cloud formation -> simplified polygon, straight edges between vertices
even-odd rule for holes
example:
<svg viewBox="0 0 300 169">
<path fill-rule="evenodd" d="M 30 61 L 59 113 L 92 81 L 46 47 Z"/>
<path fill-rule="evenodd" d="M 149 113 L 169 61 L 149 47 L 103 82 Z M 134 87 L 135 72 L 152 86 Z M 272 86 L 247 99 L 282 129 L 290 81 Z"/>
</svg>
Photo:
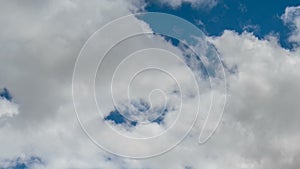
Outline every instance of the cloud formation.
<svg viewBox="0 0 300 169">
<path fill-rule="evenodd" d="M 112 1 L 107 0 L 99 1 L 45 1 L 41 2 L 29 1 L 2 1 L 0 7 L 0 19 L 1 23 L 0 34 L 0 85 L 7 86 L 12 93 L 17 104 L 2 98 L 0 100 L 0 118 L 9 116 L 4 125 L 0 125 L 0 169 L 18 163 L 18 156 L 24 164 L 32 157 L 37 157 L 43 162 L 27 167 L 34 168 L 56 169 L 79 168 L 107 168 L 111 169 L 124 168 L 172 168 L 176 169 L 191 168 L 275 169 L 279 168 L 294 169 L 298 168 L 300 159 L 299 111 L 300 107 L 298 103 L 300 91 L 300 49 L 296 47 L 292 51 L 282 48 L 277 42 L 276 37 L 269 36 L 264 39 L 259 39 L 249 32 L 240 34 L 228 30 L 218 37 L 207 37 L 221 55 L 227 71 L 228 95 L 228 101 L 221 125 L 212 139 L 204 145 L 198 146 L 197 141 L 203 119 L 199 119 L 194 129 L 184 142 L 171 151 L 155 158 L 141 160 L 123 159 L 104 152 L 91 143 L 80 129 L 74 111 L 71 94 L 71 82 L 73 67 L 78 53 L 86 39 L 95 31 L 106 23 L 118 17 L 126 15 L 143 8 L 143 2 L 122 0 Z M 286 23 L 291 23 L 295 26 L 289 40 L 299 43 L 299 7 L 291 7 L 286 9 L 283 19 Z M 161 37 L 156 37 L 158 45 L 179 55 L 184 56 L 182 52 L 175 46 Z M 148 132 L 160 131 L 159 124 L 153 124 L 148 128 L 141 128 L 140 132 L 144 134 Z M 168 1 L 172 7 L 176 7 L 184 1 Z M 205 3 L 201 1 L 186 1 L 193 3 Z M 133 151 L 139 151 L 134 147 L 127 147 Z M 8 159 L 14 162 L 8 163 Z"/>
<path fill-rule="evenodd" d="M 289 36 L 289 41 L 292 42 L 296 42 L 299 46 L 300 32 L 300 7 L 298 6 L 296 7 L 288 7 L 285 9 L 285 13 L 281 16 L 281 18 L 287 26 L 290 26 L 293 31 L 290 37 Z"/>
<path fill-rule="evenodd" d="M 0 98 L 0 118 L 8 117 L 12 117 L 18 114 L 18 108 L 17 104 L 16 104 L 5 99 Z"/>
<path fill-rule="evenodd" d="M 162 4 L 171 6 L 173 8 L 177 8 L 181 6 L 181 5 L 185 3 L 186 4 L 190 4 L 192 7 L 197 8 L 211 8 L 215 6 L 216 4 L 217 6 L 218 0 L 160 0 L 157 2 Z"/>
</svg>

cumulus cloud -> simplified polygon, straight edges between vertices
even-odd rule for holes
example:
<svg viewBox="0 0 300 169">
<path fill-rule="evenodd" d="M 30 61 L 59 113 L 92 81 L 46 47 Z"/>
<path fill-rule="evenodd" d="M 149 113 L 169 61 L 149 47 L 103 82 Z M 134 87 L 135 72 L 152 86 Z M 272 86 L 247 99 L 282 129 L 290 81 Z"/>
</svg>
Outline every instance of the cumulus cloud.
<svg viewBox="0 0 300 169">
<path fill-rule="evenodd" d="M 73 106 L 71 94 L 71 80 L 73 68 L 77 55 L 85 41 L 92 33 L 109 21 L 121 16 L 129 14 L 142 8 L 144 3 L 121 0 L 113 1 L 102 1 L 45 1 L 41 2 L 29 1 L 3 1 L 0 7 L 0 21 L 2 22 L 0 30 L 0 84 L 8 87 L 14 94 L 14 98 L 19 105 L 5 99 L 0 99 L 0 116 L 12 116 L 7 124 L 0 127 L 0 168 L 14 166 L 20 163 L 28 164 L 30 168 L 60 169 L 73 168 L 107 168 L 111 169 L 124 168 L 172 168 L 176 169 L 189 168 L 200 168 L 269 169 L 280 168 L 295 169 L 299 166 L 300 148 L 298 143 L 300 139 L 299 130 L 299 112 L 300 107 L 298 103 L 300 80 L 300 51 L 297 47 L 294 51 L 284 49 L 275 41 L 276 37 L 265 39 L 259 39 L 252 34 L 247 32 L 240 34 L 230 31 L 226 31 L 219 37 L 207 37 L 221 55 L 227 72 L 228 94 L 228 101 L 222 123 L 212 140 L 201 146 L 197 144 L 200 129 L 203 122 L 203 118 L 199 120 L 187 139 L 174 149 L 167 153 L 154 158 L 140 160 L 124 159 L 114 156 L 99 149 L 91 142 L 81 130 L 77 121 Z M 184 53 L 161 37 L 155 37 L 156 45 L 170 50 L 184 58 Z M 299 17 L 289 17 L 291 13 L 297 13 L 296 8 L 288 8 L 283 16 L 285 21 L 291 21 L 298 26 Z M 136 134 L 158 131 L 162 128 L 157 124 L 153 124 L 148 128 L 140 128 Z M 206 4 L 204 1 L 168 1 L 174 8 L 183 2 Z M 295 41 L 299 41 L 297 27 L 291 37 Z M 38 159 L 38 164 L 29 165 L 30 158 Z M 131 45 L 149 46 L 141 41 L 137 41 Z M 196 70 L 195 59 L 190 66 Z M 124 147 L 136 151 L 140 150 L 135 147 Z M 107 114 L 114 108 L 109 104 Z M 198 52 L 205 55 L 209 55 L 198 48 Z M 206 78 L 200 78 L 204 84 Z M 172 86 L 166 81 L 166 87 Z M 90 111 L 88 107 L 84 107 L 86 111 Z M 166 118 L 172 120 L 172 115 Z M 157 81 L 153 85 L 160 85 Z M 83 89 L 81 94 L 86 93 Z M 187 78 L 182 75 L 182 79 Z M 156 77 L 161 80 L 161 76 Z M 13 116 L 19 112 L 18 116 Z"/>
<path fill-rule="evenodd" d="M 289 36 L 289 41 L 298 43 L 299 45 L 300 33 L 300 7 L 298 6 L 296 7 L 288 7 L 285 9 L 285 13 L 281 16 L 281 18 L 284 22 L 286 24 L 291 27 L 292 31 L 292 33 L 290 37 Z"/>
<path fill-rule="evenodd" d="M 142 8 L 142 3 L 138 1 L 132 2 L 120 0 L 114 1 L 94 1 L 45 1 L 42 3 L 34 1 L 2 1 L 0 7 L 1 15 L 0 48 L 0 84 L 9 88 L 14 94 L 14 99 L 19 105 L 19 115 L 9 119 L 8 125 L 2 126 L 0 131 L 1 143 L 0 161 L 13 159 L 16 159 L 23 154 L 27 158 L 34 156 L 40 157 L 45 163 L 45 168 L 114 168 L 122 164 L 107 162 L 103 152 L 99 151 L 87 138 L 82 132 L 78 124 L 73 107 L 71 93 L 71 82 L 73 67 L 77 56 L 82 46 L 89 36 L 100 27 L 112 20 L 121 16 L 127 15 Z M 1 109 L 6 108 L 0 114 L 10 115 L 14 114 L 12 110 L 15 106 L 14 104 L 1 99 Z"/>
<path fill-rule="evenodd" d="M 270 40 L 260 40 L 250 33 L 239 34 L 226 30 L 222 36 L 214 39 L 214 43 L 224 58 L 226 64 L 230 67 L 237 66 L 237 73 L 228 76 L 229 86 L 229 94 L 227 112 L 224 121 L 227 125 L 236 123 L 238 128 L 243 128 L 240 134 L 246 135 L 233 142 L 240 142 L 237 152 L 244 160 L 256 165 L 254 168 L 278 168 L 282 167 L 289 168 L 296 168 L 299 155 L 299 146 L 291 144 L 289 148 L 280 146 L 282 138 L 294 138 L 289 141 L 293 142 L 299 139 L 298 129 L 299 125 L 297 123 L 300 117 L 298 111 L 300 107 L 295 100 L 298 96 L 300 92 L 298 86 L 300 82 L 297 77 L 299 76 L 299 67 L 300 63 L 299 52 L 292 52 L 283 48 L 275 42 Z"/>
</svg>

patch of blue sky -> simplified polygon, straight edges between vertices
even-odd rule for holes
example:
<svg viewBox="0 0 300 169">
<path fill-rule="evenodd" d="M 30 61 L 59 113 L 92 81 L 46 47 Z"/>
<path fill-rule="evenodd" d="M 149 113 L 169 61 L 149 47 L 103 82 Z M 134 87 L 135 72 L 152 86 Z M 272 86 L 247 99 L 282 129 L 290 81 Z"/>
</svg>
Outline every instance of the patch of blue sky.
<svg viewBox="0 0 300 169">
<path fill-rule="evenodd" d="M 136 126 L 137 124 L 137 122 L 135 121 L 131 121 L 125 118 L 118 110 L 113 110 L 115 111 L 112 111 L 103 119 L 107 121 L 111 121 L 115 124 L 120 125 L 125 125 Z"/>
<path fill-rule="evenodd" d="M 177 39 L 181 41 L 186 41 L 188 44 L 193 45 L 197 45 L 197 40 L 193 37 L 203 37 L 204 33 L 201 31 L 194 31 L 196 30 L 194 27 L 184 23 L 186 21 L 182 20 L 183 21 L 175 19 L 177 18 L 172 18 L 166 15 L 146 14 L 144 15 L 139 15 L 138 18 L 144 21 L 149 24 L 152 29 L 154 33 L 161 34 L 173 38 Z M 174 41 L 174 43 L 178 43 L 178 41 Z M 192 32 L 193 34 L 190 33 Z"/>
<path fill-rule="evenodd" d="M 5 163 L 7 165 L 3 166 L 0 166 L 0 169 L 28 169 L 35 165 L 44 165 L 43 160 L 42 162 L 41 158 L 34 156 L 31 157 L 27 159 L 24 159 L 20 158 L 20 157 L 14 160 L 6 160 Z"/>
<path fill-rule="evenodd" d="M 12 101 L 12 96 L 8 90 L 7 88 L 2 88 L 4 89 L 0 89 L 0 98 L 3 98 L 9 101 Z"/>
<path fill-rule="evenodd" d="M 193 7 L 188 3 L 183 3 L 181 7 L 175 8 L 161 4 L 156 1 L 150 0 L 145 0 L 148 4 L 145 9 L 150 12 L 162 12 L 175 15 L 185 19 L 201 28 L 208 36 L 218 36 L 222 34 L 225 29 L 232 30 L 240 33 L 246 30 L 252 33 L 259 38 L 263 38 L 268 35 L 272 34 L 277 36 L 282 47 L 290 49 L 293 47 L 293 43 L 289 42 L 288 39 L 291 31 L 289 27 L 284 24 L 280 17 L 284 12 L 286 7 L 291 6 L 300 6 L 300 0 L 276 0 L 272 1 L 250 0 L 219 0 L 217 5 L 210 9 Z M 156 30 L 154 23 L 152 29 Z M 160 29 L 163 26 L 159 26 Z M 147 19 L 145 19 L 146 23 Z"/>
<path fill-rule="evenodd" d="M 169 41 L 175 46 L 182 50 L 185 58 L 184 58 L 189 67 L 200 76 L 206 78 L 210 76 L 215 77 L 219 67 L 220 63 L 219 55 L 215 47 L 206 40 L 205 34 L 202 30 L 197 28 L 196 26 L 178 18 L 165 15 L 150 13 L 143 14 L 137 17 L 149 24 L 152 29 L 154 33 L 163 37 L 168 41 Z M 204 66 L 203 60 L 209 61 Z M 201 44 L 201 46 L 198 45 Z"/>
<path fill-rule="evenodd" d="M 150 122 L 159 124 L 163 124 L 165 116 L 168 112 L 169 111 L 168 108 L 160 109 L 162 108 L 155 108 L 151 109 L 150 104 L 143 100 L 138 101 L 140 102 L 134 101 L 136 102 L 131 102 L 131 105 L 140 113 L 146 113 L 146 111 L 150 115 L 156 114 L 157 112 L 161 113 L 154 119 L 149 119 Z M 138 121 L 136 120 L 131 120 L 125 117 L 125 114 L 127 114 L 129 118 L 133 113 L 132 110 L 128 109 L 129 110 L 124 110 L 127 112 L 121 112 L 116 109 L 112 111 L 105 117 L 104 116 L 104 120 L 108 121 L 112 121 L 114 124 L 119 125 L 125 125 L 131 127 L 138 125 Z M 150 113 L 148 112 L 149 110 L 150 112 Z"/>
</svg>

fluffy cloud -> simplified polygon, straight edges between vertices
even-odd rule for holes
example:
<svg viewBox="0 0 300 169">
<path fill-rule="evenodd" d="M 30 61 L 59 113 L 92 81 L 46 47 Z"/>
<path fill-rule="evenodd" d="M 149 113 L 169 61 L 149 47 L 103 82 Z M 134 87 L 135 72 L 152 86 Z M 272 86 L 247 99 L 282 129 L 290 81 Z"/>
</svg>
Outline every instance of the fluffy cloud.
<svg viewBox="0 0 300 169">
<path fill-rule="evenodd" d="M 3 122 L 7 120 L 6 119 L 13 117 L 19 113 L 18 109 L 18 105 L 12 101 L 12 97 L 8 90 L 5 87 L 4 89 L 0 89 L 0 126 L 2 121 Z"/>
<path fill-rule="evenodd" d="M 291 27 L 293 31 L 291 37 L 290 35 L 289 39 L 291 42 L 295 42 L 299 44 L 300 34 L 300 8 L 299 6 L 297 7 L 288 7 L 285 9 L 285 13 L 281 16 L 282 20 L 289 26 Z"/>
<path fill-rule="evenodd" d="M 14 95 L 15 100 L 19 107 L 19 114 L 0 127 L 1 146 L 0 161 L 14 160 L 21 156 L 25 159 L 35 156 L 41 158 L 45 165 L 39 167 L 63 169 L 68 168 L 115 168 L 122 165 L 117 162 L 112 163 L 106 160 L 105 154 L 94 146 L 81 131 L 74 112 L 71 94 L 71 86 L 73 67 L 77 56 L 82 46 L 89 36 L 101 26 L 114 19 L 131 13 L 142 8 L 139 1 L 131 2 L 121 0 L 113 1 L 59 1 L 45 1 L 41 3 L 34 1 L 2 1 L 0 8 L 1 13 L 0 44 L 0 82 L 1 86 L 7 86 Z M 14 108 L 14 104 L 1 100 L 1 107 L 6 109 L 0 113 L 7 115 L 8 108 Z"/>
<path fill-rule="evenodd" d="M 18 114 L 18 105 L 5 99 L 0 98 L 0 119 L 3 118 L 8 117 L 12 117 Z"/>
<path fill-rule="evenodd" d="M 300 139 L 298 130 L 300 117 L 298 111 L 300 107 L 298 103 L 300 68 L 300 51 L 297 47 L 292 51 L 284 49 L 276 43 L 276 37 L 270 37 L 260 40 L 250 33 L 238 34 L 232 31 L 225 31 L 222 36 L 209 38 L 221 55 L 227 70 L 228 92 L 228 102 L 222 123 L 212 140 L 201 146 L 197 144 L 200 126 L 202 122 L 200 118 L 194 129 L 184 142 L 169 152 L 158 157 L 142 160 L 122 159 L 104 152 L 91 143 L 79 127 L 74 111 L 71 94 L 71 80 L 74 63 L 80 49 L 87 38 L 96 30 L 109 21 L 140 9 L 143 3 L 139 2 L 129 2 L 124 0 L 110 1 L 101 1 L 45 1 L 41 2 L 25 1 L 3 1 L 0 7 L 1 14 L 0 19 L 2 23 L 0 34 L 0 84 L 9 88 L 14 93 L 14 97 L 19 107 L 20 114 L 12 118 L 4 125 L 0 127 L 0 164 L 0 168 L 12 166 L 19 162 L 27 164 L 31 157 L 37 157 L 42 161 L 29 167 L 52 169 L 81 168 L 172 168 L 176 169 L 189 168 L 220 168 L 269 169 L 280 168 L 295 169 L 299 166 L 300 148 L 298 143 Z M 158 36 L 156 40 L 158 46 L 171 50 L 179 55 L 183 55 L 180 50 Z M 0 105 L 6 110 L 1 112 L 12 112 L 5 115 L 12 115 L 16 110 L 17 105 L 2 98 Z M 296 10 L 286 10 L 285 21 L 290 20 L 289 13 Z M 295 30 L 291 37 L 295 41 L 299 40 L 298 34 Z M 293 17 L 292 21 L 297 25 L 299 17 Z M 174 7 L 183 1 L 172 1 Z M 17 159 L 21 157 L 19 161 L 11 162 L 6 161 Z M 135 151 L 139 150 L 135 147 L 127 147 Z M 158 126 L 152 125 L 153 129 Z"/>
<path fill-rule="evenodd" d="M 282 145 L 284 138 L 290 138 L 291 143 L 300 139 L 297 129 L 300 126 L 296 123 L 300 118 L 298 111 L 300 108 L 296 101 L 300 91 L 298 87 L 300 83 L 299 78 L 300 72 L 299 68 L 300 62 L 299 53 L 297 50 L 293 52 L 282 48 L 272 38 L 260 40 L 250 33 L 239 34 L 226 30 L 222 36 L 214 39 L 214 43 L 224 58 L 226 64 L 230 67 L 237 67 L 237 73 L 228 76 L 229 88 L 229 94 L 227 111 L 224 121 L 227 125 L 236 123 L 242 130 L 244 137 L 237 138 L 233 138 L 233 142 L 238 144 L 239 148 L 236 153 L 250 163 L 258 166 L 253 168 L 296 168 L 298 164 L 296 162 L 299 157 L 299 146 L 292 144 L 286 147 Z"/>
</svg>

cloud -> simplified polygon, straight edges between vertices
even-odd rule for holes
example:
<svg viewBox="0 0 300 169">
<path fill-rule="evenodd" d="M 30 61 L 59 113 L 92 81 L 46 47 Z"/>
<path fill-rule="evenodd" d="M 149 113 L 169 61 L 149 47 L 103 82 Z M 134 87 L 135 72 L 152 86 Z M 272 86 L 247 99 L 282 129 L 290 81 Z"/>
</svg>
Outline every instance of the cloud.
<svg viewBox="0 0 300 169">
<path fill-rule="evenodd" d="M 1 118 L 12 117 L 18 114 L 19 113 L 18 109 L 18 105 L 12 102 L 2 98 L 0 98 L 0 120 Z"/>
<path fill-rule="evenodd" d="M 286 24 L 291 27 L 292 31 L 292 33 L 289 38 L 290 43 L 291 42 L 295 42 L 299 44 L 300 42 L 300 7 L 298 6 L 296 7 L 288 7 L 285 9 L 285 13 L 281 16 L 281 18 L 284 22 Z"/>
<path fill-rule="evenodd" d="M 228 102 L 222 123 L 212 140 L 201 146 L 197 144 L 200 129 L 204 119 L 200 117 L 191 133 L 184 142 L 169 152 L 155 158 L 141 160 L 123 159 L 107 153 L 97 148 L 86 136 L 81 130 L 77 121 L 73 106 L 71 94 L 71 80 L 73 68 L 77 55 L 85 41 L 92 33 L 109 21 L 142 8 L 143 2 L 129 2 L 124 0 L 110 1 L 46 1 L 42 2 L 28 1 L 24 2 L 8 1 L 1 2 L 0 11 L 1 28 L 0 35 L 0 84 L 9 88 L 14 94 L 14 99 L 18 104 L 0 98 L 0 109 L 1 116 L 13 116 L 5 125 L 0 128 L 0 165 L 4 165 L 6 159 L 14 160 L 21 156 L 21 164 L 34 156 L 44 164 L 35 167 L 49 169 L 84 168 L 107 168 L 111 169 L 124 168 L 194 168 L 273 169 L 280 168 L 295 169 L 299 166 L 300 148 L 298 143 L 300 139 L 299 130 L 299 103 L 300 51 L 297 47 L 292 51 L 284 49 L 276 43 L 276 37 L 263 39 L 259 39 L 252 34 L 247 32 L 240 34 L 230 31 L 225 31 L 220 37 L 207 37 L 221 56 L 227 71 L 228 95 Z M 155 36 L 156 45 L 169 50 L 183 57 L 184 53 L 161 37 Z M 152 132 L 160 132 L 163 128 L 155 123 L 145 127 L 139 126 L 135 134 L 148 134 Z M 142 37 L 139 41 L 131 41 L 131 45 L 149 46 Z M 178 71 L 179 78 L 190 82 L 179 70 L 180 66 L 176 65 L 173 69 Z M 173 116 L 166 114 L 165 122 L 173 121 Z M 291 39 L 298 40 L 297 26 Z M 159 75 L 153 85 L 160 85 L 159 80 L 165 80 Z M 169 80 L 165 81 L 165 88 L 171 91 Z M 139 151 L 138 147 L 123 147 L 133 151 Z M 290 11 L 296 11 L 288 7 L 285 16 L 290 16 Z M 194 61 L 189 65 L 197 70 L 197 65 Z M 172 7 L 183 1 L 172 1 Z M 291 20 L 297 25 L 299 16 Z M 109 114 L 112 108 L 110 104 L 106 113 Z M 90 88 L 83 88 L 82 95 Z M 208 94 L 204 92 L 202 96 L 209 98 Z M 205 78 L 200 78 L 201 82 L 206 83 Z M 222 97 L 216 90 L 216 97 Z M 84 107 L 86 112 L 90 111 L 88 107 Z M 202 90 L 206 89 L 206 85 L 202 85 Z M 15 112 L 21 112 L 14 117 Z M 116 139 L 110 143 L 117 143 Z M 145 94 L 137 92 L 136 95 Z"/>
<path fill-rule="evenodd" d="M 89 36 L 100 27 L 112 20 L 121 16 L 127 15 L 136 10 L 140 10 L 139 1 L 131 2 L 121 0 L 113 1 L 65 1 L 45 1 L 41 3 L 33 1 L 2 1 L 0 7 L 1 15 L 0 48 L 0 86 L 7 86 L 14 95 L 14 100 L 18 104 L 20 113 L 7 121 L 6 125 L 0 127 L 0 140 L 0 161 L 7 159 L 16 159 L 23 154 L 27 158 L 34 156 L 41 158 L 45 163 L 45 168 L 54 168 L 58 169 L 73 168 L 116 168 L 119 163 L 105 162 L 104 154 L 90 142 L 79 127 L 73 107 L 71 92 L 71 83 L 73 68 L 76 58 L 82 46 Z M 0 102 L 1 108 L 1 117 L 15 115 L 16 105 L 1 98 Z"/>
<path fill-rule="evenodd" d="M 300 154 L 300 146 L 296 144 L 300 139 L 298 122 L 300 118 L 298 111 L 300 107 L 297 101 L 300 91 L 299 86 L 300 66 L 299 50 L 292 51 L 282 48 L 277 42 L 275 37 L 264 39 L 259 39 L 251 33 L 247 32 L 240 34 L 233 31 L 226 31 L 219 37 L 214 37 L 210 39 L 220 53 L 227 68 L 228 98 L 224 116 L 221 124 L 217 132 L 210 141 L 205 144 L 200 146 L 196 144 L 198 135 L 197 127 L 185 141 L 173 150 L 161 156 L 151 159 L 140 161 L 126 160 L 128 168 L 141 168 L 145 167 L 154 168 L 176 168 L 181 169 L 187 166 L 194 168 L 221 168 L 270 169 L 283 168 L 294 169 L 298 167 Z M 233 73 L 229 70 L 233 67 L 237 70 Z"/>
<path fill-rule="evenodd" d="M 214 39 L 214 43 L 224 58 L 225 64 L 230 67 L 237 66 L 237 73 L 228 75 L 229 92 L 228 104 L 224 122 L 228 125 L 236 123 L 238 128 L 242 128 L 244 137 L 237 138 L 233 138 L 233 143 L 240 143 L 236 153 L 246 161 L 257 166 L 252 168 L 296 168 L 298 164 L 296 162 L 299 157 L 299 146 L 292 145 L 285 147 L 279 144 L 283 138 L 290 138 L 289 142 L 293 142 L 299 139 L 297 120 L 295 119 L 300 119 L 298 111 L 300 107 L 297 103 L 296 99 L 300 93 L 299 86 L 300 82 L 298 77 L 300 73 L 299 67 L 300 63 L 299 52 L 286 50 L 274 41 L 265 39 L 260 40 L 252 34 L 245 32 L 240 34 L 230 31 L 225 31 L 223 35 Z"/>
<path fill-rule="evenodd" d="M 0 90 L 0 122 L 3 121 L 5 121 L 5 119 L 13 117 L 19 113 L 18 108 L 20 107 L 17 104 L 12 101 L 12 97 L 9 91 L 5 88 Z"/>
<path fill-rule="evenodd" d="M 16 159 L 11 161 L 9 160 L 7 160 L 0 162 L 1 169 L 20 169 L 35 168 L 39 168 L 43 167 L 43 163 L 40 158 L 32 156 L 33 157 L 26 157 L 22 156 Z"/>
<path fill-rule="evenodd" d="M 12 117 L 18 114 L 19 113 L 18 109 L 18 105 L 5 99 L 0 98 L 0 118 L 5 117 Z"/>
<path fill-rule="evenodd" d="M 218 0 L 161 0 L 159 1 L 158 2 L 158 3 L 165 4 L 171 6 L 173 8 L 177 8 L 181 6 L 181 5 L 185 3 L 187 4 L 191 4 L 193 6 L 191 7 L 198 8 L 202 8 L 206 7 L 211 8 L 215 6 L 216 4 L 217 6 Z"/>
</svg>

